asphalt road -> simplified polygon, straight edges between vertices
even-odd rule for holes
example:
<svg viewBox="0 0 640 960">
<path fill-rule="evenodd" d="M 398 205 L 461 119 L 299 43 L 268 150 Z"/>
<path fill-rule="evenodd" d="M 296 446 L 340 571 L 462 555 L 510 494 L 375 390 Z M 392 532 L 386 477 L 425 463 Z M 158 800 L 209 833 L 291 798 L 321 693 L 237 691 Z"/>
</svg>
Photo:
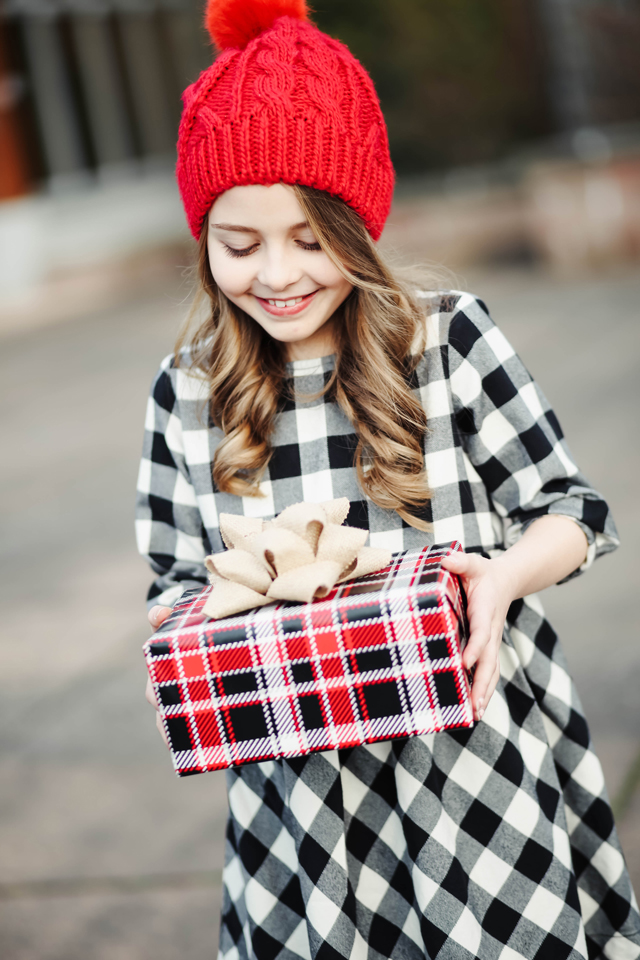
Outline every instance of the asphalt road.
<svg viewBox="0 0 640 960">
<path fill-rule="evenodd" d="M 143 695 L 145 672 L 140 647 L 147 634 L 143 597 L 151 575 L 135 552 L 132 530 L 133 495 L 148 386 L 184 314 L 184 289 L 170 280 L 154 292 L 63 322 L 3 338 L 0 354 L 3 449 L 0 592 L 3 612 L 1 633 L 0 762 L 0 954 L 4 960 L 211 960 L 216 954 L 225 804 L 224 777 L 216 774 L 176 781 Z M 581 468 L 612 504 L 624 546 L 583 578 L 547 592 L 544 602 L 565 644 L 612 794 L 627 803 L 620 825 L 631 870 L 640 885 L 640 798 L 630 775 L 640 750 L 639 546 L 640 540 L 638 409 L 640 342 L 640 277 L 631 275 L 558 282 L 537 274 L 513 273 L 469 277 L 466 284 L 485 299 L 553 403 Z"/>
</svg>

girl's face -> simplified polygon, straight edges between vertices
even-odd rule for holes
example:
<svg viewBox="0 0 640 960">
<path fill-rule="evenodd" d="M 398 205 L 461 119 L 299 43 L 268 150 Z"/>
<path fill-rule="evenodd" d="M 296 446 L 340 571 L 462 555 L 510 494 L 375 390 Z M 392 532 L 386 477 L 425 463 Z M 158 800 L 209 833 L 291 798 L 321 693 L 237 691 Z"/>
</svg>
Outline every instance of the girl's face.
<svg viewBox="0 0 640 960">
<path fill-rule="evenodd" d="M 289 359 L 307 359 L 333 353 L 334 345 L 331 318 L 353 288 L 320 247 L 307 223 L 292 187 L 283 184 L 239 186 L 229 189 L 214 202 L 209 217 L 207 244 L 211 272 L 218 287 L 228 298 L 256 321 L 270 336 L 284 344 Z"/>
</svg>

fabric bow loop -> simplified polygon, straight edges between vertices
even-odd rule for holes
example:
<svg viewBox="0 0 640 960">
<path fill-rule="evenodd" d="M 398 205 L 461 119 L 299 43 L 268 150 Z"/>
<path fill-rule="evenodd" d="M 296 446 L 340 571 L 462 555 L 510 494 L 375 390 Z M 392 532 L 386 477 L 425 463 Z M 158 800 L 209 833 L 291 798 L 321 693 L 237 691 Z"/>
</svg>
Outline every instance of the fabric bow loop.
<svg viewBox="0 0 640 960">
<path fill-rule="evenodd" d="M 391 557 L 390 551 L 364 547 L 369 531 L 343 525 L 351 505 L 346 497 L 320 504 L 295 503 L 271 521 L 226 514 L 220 514 L 220 529 L 223 542 L 229 547 L 228 551 L 208 556 L 205 561 L 213 588 L 202 612 L 214 619 L 220 619 L 278 600 L 305 602 L 327 596 L 336 584 L 351 578 L 370 574 L 388 565 Z"/>
</svg>

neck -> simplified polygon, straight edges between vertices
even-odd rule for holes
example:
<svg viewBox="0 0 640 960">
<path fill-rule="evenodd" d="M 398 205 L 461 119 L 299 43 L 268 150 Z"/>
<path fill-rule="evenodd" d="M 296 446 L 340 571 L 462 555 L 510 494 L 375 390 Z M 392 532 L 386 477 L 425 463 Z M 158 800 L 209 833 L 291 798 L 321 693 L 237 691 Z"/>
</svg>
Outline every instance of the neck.
<svg viewBox="0 0 640 960">
<path fill-rule="evenodd" d="M 284 343 L 286 359 L 290 361 L 312 359 L 333 354 L 336 348 L 336 341 L 331 318 L 317 331 L 308 338 L 300 341 Z"/>
</svg>

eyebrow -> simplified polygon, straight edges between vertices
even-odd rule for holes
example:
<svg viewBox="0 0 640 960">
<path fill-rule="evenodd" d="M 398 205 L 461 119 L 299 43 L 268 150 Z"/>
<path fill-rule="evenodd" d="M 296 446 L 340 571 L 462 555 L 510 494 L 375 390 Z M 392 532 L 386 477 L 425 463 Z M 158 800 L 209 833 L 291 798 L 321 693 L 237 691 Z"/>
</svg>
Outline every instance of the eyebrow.
<svg viewBox="0 0 640 960">
<path fill-rule="evenodd" d="M 246 233 L 258 233 L 259 231 L 255 228 L 239 225 L 224 223 L 215 223 L 211 224 L 211 228 L 227 231 Z M 294 231 L 300 229 L 309 227 L 308 221 L 304 221 L 295 225 L 290 229 Z"/>
</svg>

